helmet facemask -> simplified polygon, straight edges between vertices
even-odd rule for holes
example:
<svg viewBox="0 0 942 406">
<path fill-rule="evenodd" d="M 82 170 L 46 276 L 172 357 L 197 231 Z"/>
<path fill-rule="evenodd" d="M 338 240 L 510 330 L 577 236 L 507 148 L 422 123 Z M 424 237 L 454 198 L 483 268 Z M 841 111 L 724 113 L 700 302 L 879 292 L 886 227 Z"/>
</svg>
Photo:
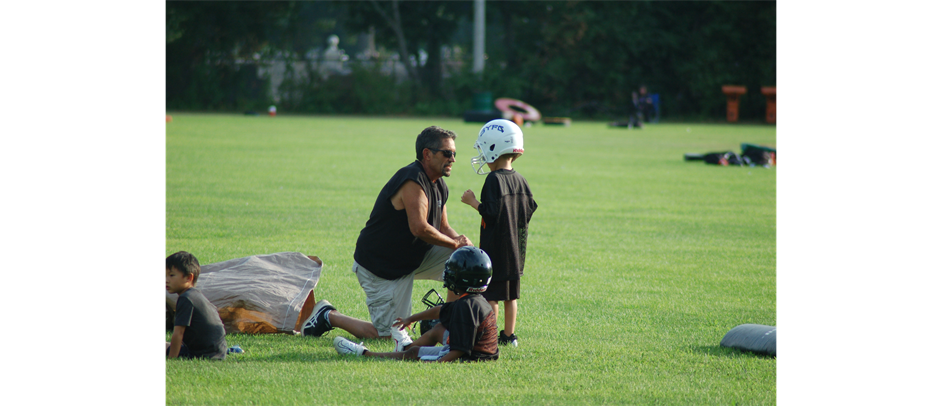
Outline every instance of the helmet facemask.
<svg viewBox="0 0 942 406">
<path fill-rule="evenodd" d="M 488 161 L 484 151 L 481 146 L 481 142 L 479 141 L 475 143 L 474 147 L 480 154 L 476 157 L 472 157 L 471 162 L 472 166 L 476 173 L 480 175 L 484 175 L 488 172 L 483 171 Z"/>
</svg>

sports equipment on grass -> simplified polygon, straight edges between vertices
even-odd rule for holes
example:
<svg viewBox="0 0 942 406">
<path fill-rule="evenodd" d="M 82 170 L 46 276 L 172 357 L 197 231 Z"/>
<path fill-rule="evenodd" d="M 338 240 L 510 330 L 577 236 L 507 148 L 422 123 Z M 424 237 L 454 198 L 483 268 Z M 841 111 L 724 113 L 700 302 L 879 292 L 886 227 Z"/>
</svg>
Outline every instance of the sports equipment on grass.
<svg viewBox="0 0 942 406">
<path fill-rule="evenodd" d="M 442 297 L 438 292 L 433 289 L 431 289 L 423 296 L 422 303 L 426 305 L 426 310 L 436 306 L 444 304 L 444 301 Z M 419 324 L 420 328 L 420 334 L 424 334 L 431 329 L 441 321 L 438 319 L 433 319 L 431 320 L 421 320 Z M 432 301 L 430 298 L 433 293 L 437 296 L 437 301 Z M 414 325 L 413 330 L 414 332 Z"/>
<path fill-rule="evenodd" d="M 496 108 L 502 112 L 505 118 L 510 118 L 515 114 L 519 114 L 523 120 L 534 122 L 541 120 L 541 113 L 534 107 L 520 100 L 509 98 L 498 98 L 494 103 Z"/>
<path fill-rule="evenodd" d="M 488 122 L 483 126 L 473 147 L 478 151 L 479 155 L 471 160 L 472 166 L 477 174 L 486 174 L 483 170 L 487 163 L 492 163 L 503 154 L 514 153 L 524 153 L 523 133 L 519 126 L 511 121 L 503 119 L 498 119 Z"/>
<path fill-rule="evenodd" d="M 776 327 L 772 326 L 753 324 L 742 324 L 730 330 L 722 339 L 720 345 L 726 347 L 749 351 L 761 354 L 776 355 Z"/>
<path fill-rule="evenodd" d="M 354 354 L 358 356 L 362 356 L 367 349 L 362 343 L 357 344 L 350 340 L 339 336 L 334 338 L 334 345 L 335 349 L 338 353 L 342 355 L 349 354 Z"/>
<path fill-rule="evenodd" d="M 492 264 L 490 258 L 482 249 L 471 246 L 466 246 L 456 249 L 445 263 L 443 278 L 445 287 L 457 293 L 466 291 L 472 293 L 480 293 L 485 291 L 492 275 Z"/>
</svg>

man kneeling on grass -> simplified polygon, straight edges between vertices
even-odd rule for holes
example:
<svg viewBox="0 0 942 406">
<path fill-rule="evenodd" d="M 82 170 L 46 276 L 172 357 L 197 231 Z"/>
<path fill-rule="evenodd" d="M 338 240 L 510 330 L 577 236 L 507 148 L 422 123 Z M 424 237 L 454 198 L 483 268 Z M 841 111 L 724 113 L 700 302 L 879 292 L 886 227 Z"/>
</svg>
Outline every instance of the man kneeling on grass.
<svg viewBox="0 0 942 406">
<path fill-rule="evenodd" d="M 392 335 L 396 342 L 395 352 L 381 353 L 370 352 L 362 343 L 358 344 L 339 336 L 334 339 L 335 350 L 341 354 L 408 360 L 419 360 L 433 362 L 497 360 L 499 355 L 496 316 L 492 307 L 480 293 L 485 291 L 492 275 L 491 261 L 485 252 L 478 248 L 467 246 L 456 250 L 446 262 L 443 276 L 444 286 L 455 294 L 460 296 L 457 300 L 440 305 L 410 316 L 403 320 L 398 317 L 393 325 Z M 440 319 L 439 323 L 413 342 L 405 330 L 416 321 Z"/>
</svg>

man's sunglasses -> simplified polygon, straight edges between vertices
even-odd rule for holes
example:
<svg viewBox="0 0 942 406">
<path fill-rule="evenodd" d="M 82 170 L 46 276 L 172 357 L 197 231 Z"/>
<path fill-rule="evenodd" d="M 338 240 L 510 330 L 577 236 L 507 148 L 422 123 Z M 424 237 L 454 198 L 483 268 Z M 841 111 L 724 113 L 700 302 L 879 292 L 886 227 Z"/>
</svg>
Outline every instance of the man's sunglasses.
<svg viewBox="0 0 942 406">
<path fill-rule="evenodd" d="M 447 159 L 449 159 L 456 156 L 458 152 L 454 151 L 445 150 L 435 149 L 430 148 L 428 149 L 434 152 L 442 152 L 443 156 Z"/>
</svg>

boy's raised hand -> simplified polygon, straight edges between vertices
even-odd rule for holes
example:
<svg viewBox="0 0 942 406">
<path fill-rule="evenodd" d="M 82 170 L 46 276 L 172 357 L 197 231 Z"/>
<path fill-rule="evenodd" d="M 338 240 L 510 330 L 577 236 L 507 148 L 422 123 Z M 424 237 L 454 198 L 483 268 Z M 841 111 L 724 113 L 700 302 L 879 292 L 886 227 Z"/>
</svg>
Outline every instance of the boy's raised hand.
<svg viewBox="0 0 942 406">
<path fill-rule="evenodd" d="M 477 200 L 473 191 L 469 189 L 462 194 L 461 199 L 462 202 L 476 208 L 479 204 Z"/>
</svg>

